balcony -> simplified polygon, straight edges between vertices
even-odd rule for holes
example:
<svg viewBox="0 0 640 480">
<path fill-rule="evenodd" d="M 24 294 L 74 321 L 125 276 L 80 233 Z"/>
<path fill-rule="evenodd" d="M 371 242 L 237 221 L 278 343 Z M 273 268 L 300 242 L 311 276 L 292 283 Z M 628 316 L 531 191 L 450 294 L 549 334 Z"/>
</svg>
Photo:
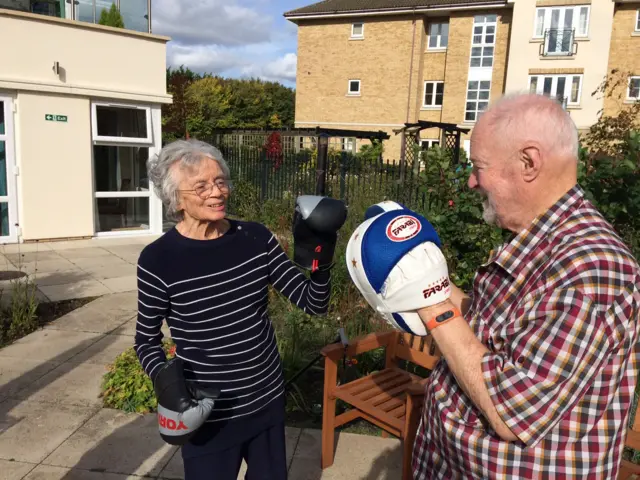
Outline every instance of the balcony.
<svg viewBox="0 0 640 480">
<path fill-rule="evenodd" d="M 0 0 L 0 9 L 6 9 L 27 12 L 36 14 L 97 24 L 100 23 L 100 17 L 103 10 L 108 10 L 114 3 L 122 16 L 125 29 L 133 30 L 146 33 L 151 33 L 150 18 L 151 0 Z"/>
<path fill-rule="evenodd" d="M 551 28 L 545 30 L 544 37 L 544 41 L 541 48 L 540 56 L 574 56 L 577 52 L 577 43 L 575 40 L 575 29 L 565 29 Z"/>
</svg>

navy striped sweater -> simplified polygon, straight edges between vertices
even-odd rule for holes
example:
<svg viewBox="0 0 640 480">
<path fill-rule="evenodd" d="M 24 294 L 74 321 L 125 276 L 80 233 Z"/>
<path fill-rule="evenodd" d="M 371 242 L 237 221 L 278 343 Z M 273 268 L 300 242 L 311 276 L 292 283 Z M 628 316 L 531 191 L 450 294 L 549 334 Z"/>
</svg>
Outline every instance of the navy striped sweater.
<svg viewBox="0 0 640 480">
<path fill-rule="evenodd" d="M 135 350 L 145 372 L 152 378 L 166 359 L 161 344 L 163 336 L 160 326 L 166 321 L 176 348 L 176 355 L 185 361 L 185 378 L 203 385 L 218 388 L 222 393 L 208 421 L 215 422 L 244 418 L 264 408 L 284 393 L 283 372 L 273 327 L 267 313 L 268 289 L 270 284 L 305 312 L 313 315 L 324 314 L 328 307 L 330 292 L 330 275 L 329 271 L 312 273 L 308 278 L 293 264 L 271 232 L 259 223 L 230 220 L 231 227 L 226 234 L 216 240 L 194 240 L 183 236 L 174 228 L 143 249 L 138 262 L 138 316 L 135 339 Z"/>
</svg>

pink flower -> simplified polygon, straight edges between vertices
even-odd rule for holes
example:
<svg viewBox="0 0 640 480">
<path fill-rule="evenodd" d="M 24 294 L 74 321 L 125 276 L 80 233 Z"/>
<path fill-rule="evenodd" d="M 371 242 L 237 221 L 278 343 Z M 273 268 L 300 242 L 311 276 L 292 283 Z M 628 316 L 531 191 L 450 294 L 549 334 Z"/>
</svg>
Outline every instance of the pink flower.
<svg viewBox="0 0 640 480">
<path fill-rule="evenodd" d="M 450 207 L 453 207 L 454 206 L 454 202 L 453 200 L 449 200 L 449 202 L 448 202 Z"/>
</svg>

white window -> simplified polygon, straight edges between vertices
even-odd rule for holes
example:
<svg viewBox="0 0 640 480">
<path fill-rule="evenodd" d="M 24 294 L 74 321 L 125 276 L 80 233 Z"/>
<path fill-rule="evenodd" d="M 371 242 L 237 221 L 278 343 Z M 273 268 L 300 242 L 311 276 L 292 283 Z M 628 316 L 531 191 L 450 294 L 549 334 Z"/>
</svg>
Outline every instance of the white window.
<svg viewBox="0 0 640 480">
<path fill-rule="evenodd" d="M 429 25 L 428 49 L 443 49 L 448 46 L 448 42 L 449 22 L 434 22 Z"/>
<path fill-rule="evenodd" d="M 115 105 L 107 103 L 94 103 L 92 106 L 92 128 L 94 140 L 106 142 L 118 142 L 127 141 L 128 143 L 149 144 L 153 143 L 152 133 L 150 108 L 133 105 Z"/>
<path fill-rule="evenodd" d="M 95 230 L 98 235 L 121 233 L 125 232 L 134 233 L 152 230 L 151 192 L 146 165 L 148 158 L 157 150 L 152 132 L 151 108 L 132 105 L 124 105 L 104 103 L 92 103 L 93 177 L 95 196 Z"/>
<path fill-rule="evenodd" d="M 636 13 L 635 31 L 636 31 L 640 32 L 640 9 L 638 9 Z"/>
<path fill-rule="evenodd" d="M 356 96 L 360 95 L 360 80 L 349 80 L 348 87 L 348 95 Z"/>
<path fill-rule="evenodd" d="M 426 81 L 425 84 L 424 96 L 424 100 L 423 107 L 437 107 L 442 106 L 443 102 L 444 82 L 440 81 Z"/>
<path fill-rule="evenodd" d="M 353 23 L 352 26 L 351 34 L 351 38 L 356 39 L 364 38 L 364 24 L 362 23 Z"/>
<path fill-rule="evenodd" d="M 543 38 L 553 32 L 565 36 L 569 36 L 570 31 L 572 36 L 575 31 L 575 37 L 586 37 L 589 29 L 590 5 L 579 5 L 577 6 L 547 7 L 537 8 L 536 13 L 534 29 L 534 38 Z"/>
<path fill-rule="evenodd" d="M 493 61 L 497 21 L 497 17 L 494 13 L 493 15 L 478 15 L 474 17 L 474 22 L 470 62 L 470 67 L 493 67 Z"/>
<path fill-rule="evenodd" d="M 640 100 L 640 76 L 633 76 L 629 78 L 629 82 L 627 94 L 627 100 Z"/>
<path fill-rule="evenodd" d="M 488 106 L 490 94 L 491 81 L 469 81 L 467 91 L 465 113 L 465 121 L 469 122 L 473 122 L 477 121 L 479 114 Z"/>
<path fill-rule="evenodd" d="M 577 105 L 580 103 L 582 80 L 582 75 L 534 75 L 529 77 L 529 88 L 531 93 L 533 93 L 555 97 L 563 106 L 572 105 Z"/>
<path fill-rule="evenodd" d="M 439 139 L 421 139 L 420 142 L 420 147 L 424 150 L 426 150 L 434 146 L 438 146 L 441 144 L 440 143 Z"/>
</svg>

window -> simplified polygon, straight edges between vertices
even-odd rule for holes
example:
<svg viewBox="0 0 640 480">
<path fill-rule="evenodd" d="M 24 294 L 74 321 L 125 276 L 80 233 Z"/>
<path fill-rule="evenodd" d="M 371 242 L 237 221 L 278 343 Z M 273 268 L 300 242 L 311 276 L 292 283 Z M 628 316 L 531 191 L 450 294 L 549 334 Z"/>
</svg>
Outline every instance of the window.
<svg viewBox="0 0 640 480">
<path fill-rule="evenodd" d="M 364 38 L 364 24 L 362 23 L 353 23 L 352 26 L 351 34 L 351 38 L 357 39 L 362 38 Z"/>
<path fill-rule="evenodd" d="M 635 30 L 636 31 L 640 32 L 640 9 L 638 9 L 636 13 L 636 17 Z"/>
<path fill-rule="evenodd" d="M 576 105 L 580 104 L 582 75 L 535 75 L 529 77 L 529 91 L 533 93 L 554 97 L 566 107 L 568 105 Z"/>
<path fill-rule="evenodd" d="M 448 43 L 449 22 L 438 22 L 436 23 L 431 23 L 429 26 L 429 30 L 428 49 L 443 49 L 447 47 Z"/>
<path fill-rule="evenodd" d="M 95 103 L 92 106 L 93 163 L 95 198 L 95 228 L 97 233 L 150 230 L 150 193 L 146 162 L 154 145 L 152 143 L 150 107 Z"/>
<path fill-rule="evenodd" d="M 565 31 L 575 31 L 575 37 L 586 37 L 588 33 L 590 9 L 588 5 L 577 6 L 557 7 L 543 7 L 537 8 L 536 13 L 534 31 L 534 38 L 544 38 L 547 33 L 555 31 L 557 33 Z"/>
<path fill-rule="evenodd" d="M 493 61 L 497 20 L 497 16 L 495 15 L 479 15 L 474 17 L 474 22 L 472 42 L 470 62 L 470 67 L 492 67 Z"/>
<path fill-rule="evenodd" d="M 425 81 L 424 101 L 423 106 L 426 107 L 437 107 L 442 106 L 443 100 L 444 82 L 438 81 Z"/>
<path fill-rule="evenodd" d="M 108 142 L 113 141 L 120 142 L 125 140 L 131 143 L 152 143 L 151 130 L 151 117 L 149 107 L 129 106 L 114 106 L 110 104 L 103 104 L 97 103 L 93 104 L 92 115 L 92 123 L 94 140 Z"/>
<path fill-rule="evenodd" d="M 426 150 L 434 146 L 439 146 L 440 142 L 438 139 L 421 139 L 420 142 L 420 146 L 422 150 Z"/>
<path fill-rule="evenodd" d="M 627 100 L 640 100 L 640 76 L 633 76 L 629 78 L 629 82 L 627 96 Z"/>
<path fill-rule="evenodd" d="M 350 95 L 355 96 L 360 95 L 360 80 L 349 80 L 348 89 L 348 95 Z"/>
<path fill-rule="evenodd" d="M 465 121 L 469 122 L 473 122 L 477 121 L 479 114 L 484 110 L 485 110 L 489 102 L 491 81 L 469 81 L 468 83 L 465 113 Z"/>
</svg>

